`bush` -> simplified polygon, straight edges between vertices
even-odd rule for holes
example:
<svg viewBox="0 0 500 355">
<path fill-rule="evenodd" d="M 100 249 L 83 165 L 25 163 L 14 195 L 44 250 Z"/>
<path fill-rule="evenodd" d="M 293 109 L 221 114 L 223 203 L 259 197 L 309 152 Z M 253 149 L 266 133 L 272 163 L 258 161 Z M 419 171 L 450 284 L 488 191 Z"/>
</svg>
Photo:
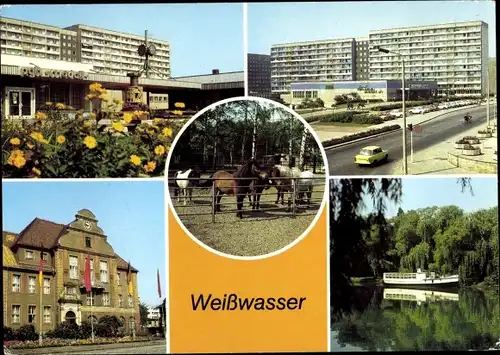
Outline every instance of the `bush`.
<svg viewBox="0 0 500 355">
<path fill-rule="evenodd" d="M 479 129 L 478 134 L 486 134 L 490 133 L 490 131 L 486 130 L 480 130 Z"/>
<path fill-rule="evenodd" d="M 374 115 L 357 115 L 359 116 L 354 116 L 352 121 L 353 123 L 362 124 L 370 124 L 375 125 L 380 124 L 384 122 L 384 120 L 378 116 Z"/>
<path fill-rule="evenodd" d="M 183 121 L 154 118 L 151 125 L 140 120 L 149 117 L 149 112 L 139 111 L 117 111 L 120 103 L 106 99 L 105 90 L 93 84 L 89 87 L 98 94 L 88 94 L 96 101 L 96 96 L 101 95 L 99 100 L 106 102 L 106 111 L 93 112 L 90 119 L 85 119 L 82 112 L 77 112 L 76 117 L 70 117 L 63 104 L 47 105 L 47 110 L 38 112 L 35 120 L 18 122 L 10 119 L 2 119 L 2 177 L 7 178 L 88 178 L 111 177 L 139 177 L 160 176 L 164 174 L 167 153 L 175 135 L 181 129 Z M 176 103 L 177 109 L 172 112 L 180 117 L 183 112 L 178 108 L 184 108 L 184 104 Z M 102 120 L 110 120 L 111 127 L 101 124 Z M 131 124 L 129 133 L 124 131 L 125 124 Z"/>
<path fill-rule="evenodd" d="M 4 341 L 7 341 L 16 340 L 14 336 L 14 332 L 12 328 L 4 326 L 3 329 L 3 333 Z"/>
<path fill-rule="evenodd" d="M 108 338 L 113 337 L 117 337 L 121 327 L 123 326 L 122 322 L 115 316 L 104 316 L 99 319 L 96 329 L 96 336 Z"/>
<path fill-rule="evenodd" d="M 463 150 L 476 150 L 480 148 L 474 147 L 474 146 L 470 144 L 466 144 L 463 148 Z"/>
<path fill-rule="evenodd" d="M 75 323 L 63 322 L 58 324 L 55 329 L 50 331 L 44 335 L 49 338 L 68 339 L 80 339 L 88 337 L 90 334 L 83 333 L 81 330 L 82 327 Z"/>
<path fill-rule="evenodd" d="M 363 131 L 358 133 L 353 134 L 344 136 L 339 138 L 335 138 L 322 142 L 323 147 L 329 147 L 343 143 L 349 142 L 353 141 L 357 139 L 364 138 L 378 134 L 397 130 L 402 128 L 398 125 L 390 125 L 392 126 L 387 126 L 367 131 Z"/>
<path fill-rule="evenodd" d="M 382 123 L 383 121 L 380 117 L 373 115 L 366 114 L 361 111 L 348 111 L 344 112 L 333 113 L 327 116 L 318 119 L 323 122 L 347 123 L 366 124 L 372 124 L 374 125 Z"/>
<path fill-rule="evenodd" d="M 39 337 L 38 333 L 36 332 L 34 326 L 31 324 L 27 324 L 29 325 L 24 325 L 14 332 L 14 337 L 15 335 L 16 340 L 25 341 L 33 341 L 38 339 Z"/>
<path fill-rule="evenodd" d="M 468 144 L 469 142 L 469 141 L 463 138 L 460 139 L 454 143 L 458 144 Z"/>
</svg>

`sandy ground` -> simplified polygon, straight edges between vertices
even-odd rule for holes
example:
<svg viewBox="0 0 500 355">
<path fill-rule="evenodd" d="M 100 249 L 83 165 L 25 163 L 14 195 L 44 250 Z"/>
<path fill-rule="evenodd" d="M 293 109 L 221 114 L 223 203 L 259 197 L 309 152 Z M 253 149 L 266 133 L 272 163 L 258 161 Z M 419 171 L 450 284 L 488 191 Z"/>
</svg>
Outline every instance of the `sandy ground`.
<svg viewBox="0 0 500 355">
<path fill-rule="evenodd" d="M 246 197 L 243 208 L 243 219 L 239 219 L 236 215 L 236 201 L 234 196 L 224 196 L 221 201 L 222 212 L 217 213 L 215 217 L 215 223 L 212 223 L 210 189 L 200 189 L 193 191 L 193 200 L 183 207 L 183 199 L 179 202 L 174 198 L 173 205 L 175 210 L 185 227 L 197 238 L 206 245 L 218 251 L 235 256 L 261 256 L 282 249 L 297 239 L 310 225 L 316 216 L 323 198 L 325 185 L 325 176 L 318 176 L 314 189 L 310 206 L 299 206 L 295 218 L 291 212 L 286 212 L 287 198 L 285 194 L 285 205 L 275 205 L 276 195 L 276 190 L 272 188 L 266 191 L 261 197 L 260 210 L 253 212 Z"/>
</svg>

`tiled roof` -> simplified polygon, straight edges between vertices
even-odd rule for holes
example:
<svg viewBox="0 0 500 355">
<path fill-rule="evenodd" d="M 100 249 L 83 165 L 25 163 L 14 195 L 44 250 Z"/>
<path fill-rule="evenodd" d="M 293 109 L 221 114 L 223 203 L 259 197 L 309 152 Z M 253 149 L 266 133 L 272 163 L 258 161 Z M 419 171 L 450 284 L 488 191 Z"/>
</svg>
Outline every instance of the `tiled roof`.
<svg viewBox="0 0 500 355">
<path fill-rule="evenodd" d="M 115 255 L 117 259 L 117 268 L 124 270 L 127 270 L 128 268 L 128 262 L 123 259 L 117 254 L 115 252 Z M 136 270 L 131 264 L 131 271 L 136 272 L 138 272 L 137 268 Z"/>
<path fill-rule="evenodd" d="M 8 246 L 4 245 L 3 246 L 3 266 L 18 266 L 18 263 L 14 254 Z"/>
<path fill-rule="evenodd" d="M 65 225 L 56 223 L 41 219 L 37 217 L 18 235 L 14 244 L 21 245 L 30 246 L 39 248 L 43 245 L 43 248 L 53 248 L 57 243 L 59 238 L 66 229 Z"/>
<path fill-rule="evenodd" d="M 10 247 L 13 245 L 17 237 L 17 234 L 15 233 L 10 232 L 6 231 L 4 231 L 2 232 L 3 236 L 2 241 L 3 239 L 3 245 Z"/>
</svg>

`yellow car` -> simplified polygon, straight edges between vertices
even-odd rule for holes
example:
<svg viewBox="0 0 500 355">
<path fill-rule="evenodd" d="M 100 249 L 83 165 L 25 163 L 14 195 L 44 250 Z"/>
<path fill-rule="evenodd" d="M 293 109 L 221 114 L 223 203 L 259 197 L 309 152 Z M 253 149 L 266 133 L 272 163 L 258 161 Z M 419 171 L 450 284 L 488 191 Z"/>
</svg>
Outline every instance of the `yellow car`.
<svg viewBox="0 0 500 355">
<path fill-rule="evenodd" d="M 388 157 L 388 152 L 382 149 L 378 146 L 368 146 L 361 149 L 358 155 L 355 156 L 354 160 L 355 164 L 362 165 L 372 165 L 381 162 L 387 161 Z"/>
</svg>

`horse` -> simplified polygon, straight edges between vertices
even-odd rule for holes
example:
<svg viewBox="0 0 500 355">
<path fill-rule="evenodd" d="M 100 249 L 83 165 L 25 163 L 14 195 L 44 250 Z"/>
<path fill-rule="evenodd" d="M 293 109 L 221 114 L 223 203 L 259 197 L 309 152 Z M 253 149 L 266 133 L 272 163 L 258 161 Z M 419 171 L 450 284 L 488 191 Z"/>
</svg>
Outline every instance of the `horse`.
<svg viewBox="0 0 500 355">
<path fill-rule="evenodd" d="M 255 159 L 251 159 L 244 163 L 236 172 L 232 174 L 225 171 L 217 171 L 213 174 L 212 179 L 215 183 L 215 196 L 211 197 L 215 199 L 215 212 L 220 212 L 220 202 L 223 195 L 232 195 L 236 196 L 237 206 L 237 211 L 236 216 L 241 219 L 243 218 L 242 211 L 244 199 L 250 189 L 250 185 L 255 178 L 266 178 L 266 174 L 261 172 L 258 164 Z"/>
<path fill-rule="evenodd" d="M 248 196 L 249 202 L 249 206 L 251 206 L 253 210 L 259 210 L 260 206 L 260 201 L 261 195 L 264 190 L 268 190 L 274 182 L 270 178 L 270 174 L 268 169 L 262 169 L 261 171 L 263 175 L 262 177 L 259 177 L 252 181 L 249 187 Z"/>
<path fill-rule="evenodd" d="M 314 174 L 310 171 L 304 171 L 300 173 L 299 178 L 296 185 L 297 199 L 300 204 L 304 203 L 303 196 L 304 198 L 304 193 L 307 197 L 307 206 L 311 205 L 310 204 L 314 185 Z"/>
<path fill-rule="evenodd" d="M 284 205 L 284 193 L 287 192 L 288 194 L 288 205 L 287 212 L 291 212 L 291 200 L 293 192 L 294 179 L 300 176 L 301 171 L 297 167 L 290 168 L 286 166 L 282 165 L 275 165 L 271 171 L 270 178 L 274 183 L 275 187 L 277 191 L 277 198 L 275 204 L 278 204 L 281 197 L 281 204 Z"/>
<path fill-rule="evenodd" d="M 192 191 L 194 187 L 199 185 L 199 181 L 200 175 L 199 171 L 195 169 L 189 169 L 185 171 L 177 171 L 174 176 L 175 184 L 177 188 L 174 190 L 174 194 L 177 198 L 177 200 L 179 203 L 182 194 L 184 198 L 184 205 L 186 205 L 188 196 L 190 201 L 192 201 Z M 198 179 L 196 180 L 187 180 L 189 179 Z"/>
</svg>

